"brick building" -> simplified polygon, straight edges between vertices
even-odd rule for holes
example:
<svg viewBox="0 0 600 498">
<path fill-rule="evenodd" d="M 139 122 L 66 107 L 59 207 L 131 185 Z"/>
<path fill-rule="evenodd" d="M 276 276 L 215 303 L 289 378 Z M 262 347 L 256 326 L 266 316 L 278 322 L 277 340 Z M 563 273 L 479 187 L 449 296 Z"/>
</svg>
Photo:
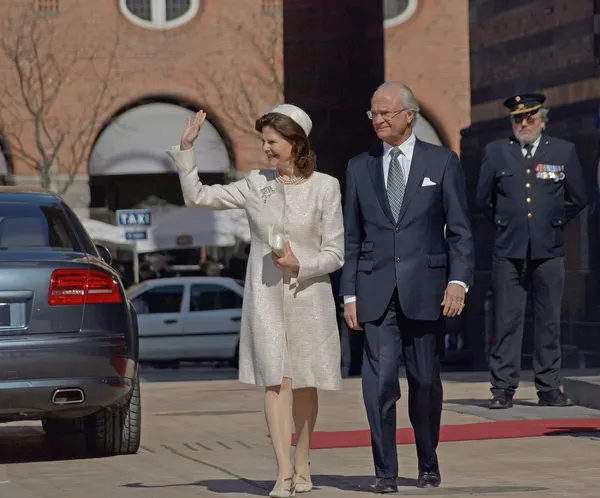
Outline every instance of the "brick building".
<svg viewBox="0 0 600 498">
<path fill-rule="evenodd" d="M 30 73 L 25 84 L 37 97 L 43 81 L 49 88 L 58 89 L 56 100 L 41 115 L 49 131 L 39 130 L 47 153 L 64 138 L 54 163 L 48 168 L 52 187 L 58 190 L 75 174 L 65 197 L 82 215 L 109 221 L 116 208 L 130 208 L 152 196 L 177 204 L 183 203 L 177 177 L 163 150 L 178 142 L 187 117 L 200 108 L 207 109 L 209 120 L 199 140 L 198 164 L 205 181 L 223 181 L 241 171 L 261 165 L 262 155 L 253 127 L 255 116 L 282 101 L 281 1 L 196 0 L 38 0 L 18 2 L 0 0 L 0 9 L 3 13 L 0 36 L 9 48 L 0 52 L 0 75 L 5 89 L 0 94 L 2 108 L 3 164 L 17 184 L 40 185 L 40 178 L 27 159 L 41 160 L 36 139 L 35 116 L 26 109 L 14 61 L 9 60 L 19 50 L 27 71 L 39 60 L 47 64 L 42 78 Z M 72 154 L 75 146 L 86 148 L 84 153 Z M 102 101 L 98 98 L 106 82 L 108 88 Z M 33 55 L 35 35 L 39 55 Z"/>
<path fill-rule="evenodd" d="M 419 101 L 423 115 L 438 136 L 442 144 L 458 152 L 460 148 L 460 130 L 470 124 L 469 34 L 468 0 L 395 0 L 384 2 L 385 30 L 385 79 L 405 81 L 413 90 Z"/>
<path fill-rule="evenodd" d="M 285 92 L 288 99 L 305 107 L 316 120 L 312 140 L 320 159 L 320 166 L 343 181 L 345 165 L 351 156 L 374 145 L 377 140 L 365 113 L 369 106 L 372 93 L 383 80 L 405 81 L 414 90 L 422 109 L 422 115 L 417 124 L 416 133 L 421 139 L 450 147 L 458 152 L 460 141 L 460 129 L 469 124 L 469 98 L 468 0 L 448 2 L 441 0 L 383 0 L 381 7 L 362 1 L 334 0 L 327 2 L 316 0 L 285 0 L 284 7 Z"/>
<path fill-rule="evenodd" d="M 507 136 L 512 132 L 502 102 L 507 96 L 530 91 L 541 91 L 547 95 L 546 105 L 550 108 L 548 133 L 576 143 L 588 187 L 590 207 L 567 226 L 565 233 L 567 278 L 563 308 L 562 336 L 564 347 L 564 362 L 568 367 L 600 364 L 600 308 L 597 297 L 598 291 L 600 256 L 598 250 L 600 221 L 596 205 L 597 197 L 598 135 L 600 100 L 600 81 L 598 67 L 600 44 L 597 28 L 600 3 L 594 0 L 471 0 L 470 6 L 471 98 L 471 126 L 462 131 L 461 158 L 467 174 L 469 194 L 473 203 L 484 145 L 494 139 Z M 469 293 L 468 320 L 468 344 L 476 364 L 485 368 L 485 312 L 494 229 L 474 209 L 473 222 L 477 246 L 477 292 Z M 526 365 L 530 364 L 532 343 L 530 325 L 528 321 L 524 359 Z"/>
<path fill-rule="evenodd" d="M 43 81 L 60 82 L 60 91 L 44 117 L 50 131 L 43 150 L 53 152 L 52 144 L 61 143 L 54 161 L 43 167 L 53 188 L 59 190 L 73 179 L 64 196 L 82 215 L 109 221 L 114 209 L 133 207 L 151 195 L 176 204 L 181 202 L 176 175 L 162 152 L 165 147 L 177 142 L 186 117 L 199 107 L 208 110 L 210 124 L 203 133 L 198 159 L 204 182 L 222 181 L 263 163 L 252 125 L 255 117 L 283 99 L 283 0 L 35 0 L 19 2 L 0 0 L 4 21 L 1 38 L 14 43 L 18 27 L 37 30 L 44 57 L 53 61 L 55 74 L 45 73 Z M 317 107 L 307 104 L 315 113 L 315 145 L 324 144 L 332 129 L 329 111 L 336 107 L 335 95 L 356 98 L 335 127 L 335 133 L 344 137 L 344 124 L 365 119 L 355 132 L 364 137 L 362 143 L 370 144 L 374 137 L 365 113 L 373 87 L 385 78 L 403 80 L 413 87 L 424 109 L 418 135 L 459 150 L 459 130 L 469 124 L 467 0 L 386 0 L 372 9 L 362 1 L 328 2 L 285 1 L 286 9 L 304 10 L 311 22 L 300 24 L 302 17 L 288 16 L 285 42 L 291 64 L 286 62 L 286 89 L 290 100 L 301 104 L 310 92 L 321 100 Z M 9 174 L 17 184 L 39 185 L 40 177 L 29 163 L 40 163 L 42 154 L 36 145 L 33 115 L 25 111 L 14 63 L 0 50 L 0 76 L 7 90 L 1 94 L 0 178 Z M 338 28 L 344 31 L 344 43 L 335 47 L 347 53 L 345 66 L 339 63 L 340 56 L 330 51 L 322 61 L 336 70 L 339 87 L 328 93 L 309 83 L 314 80 L 314 53 L 305 43 L 314 29 L 332 33 Z M 361 17 L 370 18 L 371 39 L 362 39 Z M 357 94 L 355 88 L 369 66 L 376 69 Z M 350 155 L 346 149 L 333 160 L 342 165 Z M 102 104 L 97 104 L 103 82 L 109 85 Z M 26 58 L 31 67 L 35 59 L 28 50 Z M 19 151 L 20 145 L 30 157 L 28 162 Z M 339 177 L 343 165 L 331 169 Z M 359 65 L 353 55 L 365 54 Z M 41 84 L 33 78 L 30 87 Z M 85 130 L 85 141 L 77 134 Z M 70 57 L 78 54 L 77 65 Z"/>
</svg>

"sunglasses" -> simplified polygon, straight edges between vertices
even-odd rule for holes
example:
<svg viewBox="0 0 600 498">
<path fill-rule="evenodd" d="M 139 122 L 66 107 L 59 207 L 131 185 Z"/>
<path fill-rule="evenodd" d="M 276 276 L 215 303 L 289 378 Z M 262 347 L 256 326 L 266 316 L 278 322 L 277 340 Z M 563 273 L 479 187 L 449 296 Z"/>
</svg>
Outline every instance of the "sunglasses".
<svg viewBox="0 0 600 498">
<path fill-rule="evenodd" d="M 520 124 L 524 122 L 528 124 L 533 124 L 540 118 L 539 111 L 535 111 L 531 113 L 527 113 L 516 115 L 512 115 L 511 120 L 513 123 Z"/>
</svg>

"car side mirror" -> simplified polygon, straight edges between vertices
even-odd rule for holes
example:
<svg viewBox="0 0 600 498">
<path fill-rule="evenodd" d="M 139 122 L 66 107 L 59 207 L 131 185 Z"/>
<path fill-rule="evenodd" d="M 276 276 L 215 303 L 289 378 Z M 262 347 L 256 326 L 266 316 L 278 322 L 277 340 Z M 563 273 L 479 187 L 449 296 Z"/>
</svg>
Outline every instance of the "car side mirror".
<svg viewBox="0 0 600 498">
<path fill-rule="evenodd" d="M 104 246 L 100 245 L 95 246 L 100 256 L 108 265 L 112 265 L 112 256 L 109 250 Z"/>
</svg>

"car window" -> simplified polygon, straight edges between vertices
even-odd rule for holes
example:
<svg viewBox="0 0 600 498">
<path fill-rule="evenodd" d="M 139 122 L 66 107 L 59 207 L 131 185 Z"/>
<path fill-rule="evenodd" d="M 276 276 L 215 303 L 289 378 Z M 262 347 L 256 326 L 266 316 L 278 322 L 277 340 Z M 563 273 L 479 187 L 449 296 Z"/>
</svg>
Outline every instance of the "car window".
<svg viewBox="0 0 600 498">
<path fill-rule="evenodd" d="M 138 314 L 176 313 L 180 313 L 184 290 L 183 285 L 166 285 L 152 288 L 143 293 L 132 300 L 135 309 Z"/>
<path fill-rule="evenodd" d="M 62 207 L 73 228 L 77 233 L 86 253 L 94 255 L 98 255 L 98 252 L 92 240 L 89 235 L 85 230 L 81 222 L 77 216 L 65 202 Z"/>
<path fill-rule="evenodd" d="M 215 284 L 197 284 L 191 286 L 190 301 L 190 312 L 206 311 L 226 309 L 236 309 L 242 307 L 242 297 L 230 289 L 221 285 Z"/>
<path fill-rule="evenodd" d="M 15 250 L 47 250 L 70 251 L 78 250 L 79 245 L 71 229 L 64 212 L 59 205 L 39 205 L 16 202 L 0 202 L 0 250 L 10 251 Z"/>
</svg>

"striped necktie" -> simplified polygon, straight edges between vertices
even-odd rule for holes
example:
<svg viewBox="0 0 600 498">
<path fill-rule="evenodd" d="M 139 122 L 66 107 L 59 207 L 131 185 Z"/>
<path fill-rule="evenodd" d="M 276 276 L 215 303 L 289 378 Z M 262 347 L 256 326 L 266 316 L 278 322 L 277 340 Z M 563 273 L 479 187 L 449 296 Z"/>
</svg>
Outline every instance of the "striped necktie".
<svg viewBox="0 0 600 498">
<path fill-rule="evenodd" d="M 404 173 L 400 163 L 399 156 L 403 152 L 398 148 L 392 148 L 390 152 L 391 159 L 389 169 L 387 187 L 387 191 L 388 199 L 394 220 L 398 221 L 400 211 L 405 191 L 406 185 Z"/>
</svg>

